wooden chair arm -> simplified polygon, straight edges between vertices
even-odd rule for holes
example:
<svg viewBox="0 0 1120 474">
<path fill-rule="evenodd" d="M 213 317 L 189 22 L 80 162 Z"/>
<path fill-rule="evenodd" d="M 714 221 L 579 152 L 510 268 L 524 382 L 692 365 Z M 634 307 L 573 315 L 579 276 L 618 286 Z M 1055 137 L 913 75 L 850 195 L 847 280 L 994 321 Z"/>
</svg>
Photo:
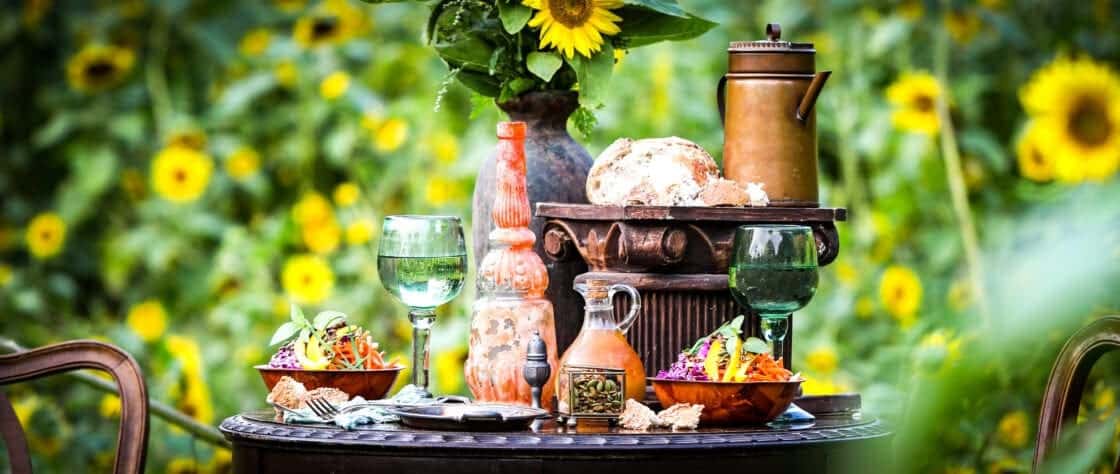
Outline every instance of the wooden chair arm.
<svg viewBox="0 0 1120 474">
<path fill-rule="evenodd" d="M 0 385 L 24 381 L 62 372 L 79 369 L 94 369 L 108 372 L 114 379 L 119 389 L 122 406 L 114 472 L 118 474 L 141 474 L 144 470 L 149 423 L 146 385 L 137 362 L 127 353 L 113 345 L 90 340 L 78 340 L 55 344 L 23 352 L 0 356 Z"/>
<path fill-rule="evenodd" d="M 1078 331 L 1069 339 L 1060 352 L 1050 374 L 1042 401 L 1033 470 L 1037 473 L 1048 452 L 1055 448 L 1060 438 L 1062 428 L 1068 423 L 1076 422 L 1082 396 L 1088 376 L 1093 366 L 1102 355 L 1113 350 L 1120 348 L 1120 316 L 1107 316 L 1096 320 Z"/>
</svg>

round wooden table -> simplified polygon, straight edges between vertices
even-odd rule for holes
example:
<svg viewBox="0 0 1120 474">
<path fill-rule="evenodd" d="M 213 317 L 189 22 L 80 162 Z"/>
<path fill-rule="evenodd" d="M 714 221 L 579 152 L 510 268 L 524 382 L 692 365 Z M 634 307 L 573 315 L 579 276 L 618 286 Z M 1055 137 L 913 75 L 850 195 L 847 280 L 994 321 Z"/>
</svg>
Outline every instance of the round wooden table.
<svg viewBox="0 0 1120 474">
<path fill-rule="evenodd" d="M 329 425 L 290 425 L 276 422 L 271 409 L 244 413 L 225 419 L 219 428 L 232 443 L 235 473 L 505 473 L 656 473 L 707 474 L 715 472 L 788 473 L 853 473 L 888 472 L 890 431 L 875 418 L 846 415 L 821 415 L 813 426 L 794 429 L 773 429 L 766 427 L 706 428 L 684 432 L 658 431 L 639 433 L 612 429 L 602 432 L 584 432 L 543 421 L 532 431 L 490 433 L 417 430 L 397 425 L 376 425 L 348 431 Z"/>
</svg>

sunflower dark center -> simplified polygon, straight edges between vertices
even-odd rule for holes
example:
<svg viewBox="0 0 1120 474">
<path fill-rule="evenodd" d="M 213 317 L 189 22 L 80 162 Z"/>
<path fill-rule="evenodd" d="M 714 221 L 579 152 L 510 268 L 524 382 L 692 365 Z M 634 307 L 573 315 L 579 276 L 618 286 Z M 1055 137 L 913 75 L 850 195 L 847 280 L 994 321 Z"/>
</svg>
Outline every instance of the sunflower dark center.
<svg viewBox="0 0 1120 474">
<path fill-rule="evenodd" d="M 1040 151 L 1036 148 L 1031 151 L 1030 155 L 1029 155 L 1033 163 L 1037 165 L 1041 166 L 1045 164 L 1045 158 Z"/>
<path fill-rule="evenodd" d="M 309 274 L 304 274 L 301 281 L 304 286 L 309 286 L 312 284 L 313 280 L 312 276 Z"/>
<path fill-rule="evenodd" d="M 1099 101 L 1089 97 L 1084 97 L 1077 103 L 1069 117 L 1068 128 L 1069 133 L 1082 145 L 1093 146 L 1100 145 L 1107 141 L 1114 128 L 1111 122 L 1104 104 Z"/>
<path fill-rule="evenodd" d="M 571 28 L 579 27 L 585 25 L 587 20 L 591 17 L 594 9 L 592 0 L 547 0 L 550 12 L 555 19 L 560 23 Z"/>
<path fill-rule="evenodd" d="M 40 240 L 45 241 L 49 241 L 53 240 L 53 233 L 50 231 L 45 230 L 40 232 L 39 237 L 40 235 Z"/>
<path fill-rule="evenodd" d="M 338 30 L 339 24 L 338 18 L 333 16 L 325 16 L 323 17 L 318 17 L 314 19 L 311 30 L 313 39 L 323 39 L 331 36 Z"/>
<path fill-rule="evenodd" d="M 906 292 L 904 288 L 900 286 L 895 288 L 895 299 L 900 301 L 905 298 L 906 294 Z"/>
<path fill-rule="evenodd" d="M 925 112 L 929 112 L 933 110 L 935 102 L 932 96 L 926 95 L 921 95 L 916 97 L 913 101 L 913 106 L 920 111 Z"/>
<path fill-rule="evenodd" d="M 85 68 L 85 76 L 92 79 L 100 79 L 108 77 L 112 75 L 116 69 L 116 66 L 111 62 L 103 60 L 99 60 L 88 64 Z"/>
<path fill-rule="evenodd" d="M 175 170 L 173 174 L 173 178 L 176 182 L 181 183 L 185 182 L 187 178 L 187 172 L 183 169 L 180 168 Z"/>
</svg>

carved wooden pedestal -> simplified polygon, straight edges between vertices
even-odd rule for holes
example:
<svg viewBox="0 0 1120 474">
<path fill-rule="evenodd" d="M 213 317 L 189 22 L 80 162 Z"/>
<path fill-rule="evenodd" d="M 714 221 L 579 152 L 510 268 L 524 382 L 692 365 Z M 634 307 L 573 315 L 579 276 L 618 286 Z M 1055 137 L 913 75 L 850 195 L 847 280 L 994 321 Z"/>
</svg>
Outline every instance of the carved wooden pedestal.
<svg viewBox="0 0 1120 474">
<path fill-rule="evenodd" d="M 633 286 L 641 292 L 643 304 L 639 317 L 626 337 L 641 356 L 648 376 L 653 376 L 674 361 L 680 350 L 737 315 L 749 312 L 736 304 L 728 290 L 727 270 L 736 227 L 744 224 L 785 223 L 812 226 L 817 241 L 819 266 L 832 263 L 840 250 L 835 221 L 846 220 L 846 210 L 821 208 L 715 208 L 632 206 L 624 207 L 539 203 L 536 216 L 547 218 L 543 231 L 545 254 L 558 261 L 580 258 L 588 264 L 590 271 L 575 278 L 577 283 L 588 278 L 604 278 Z M 556 312 L 556 325 L 578 330 L 583 315 Z M 757 316 L 751 315 L 746 330 L 750 335 L 758 332 Z M 784 357 L 787 365 L 791 367 L 792 327 Z M 629 304 L 624 298 L 616 302 L 616 313 L 625 314 Z"/>
</svg>

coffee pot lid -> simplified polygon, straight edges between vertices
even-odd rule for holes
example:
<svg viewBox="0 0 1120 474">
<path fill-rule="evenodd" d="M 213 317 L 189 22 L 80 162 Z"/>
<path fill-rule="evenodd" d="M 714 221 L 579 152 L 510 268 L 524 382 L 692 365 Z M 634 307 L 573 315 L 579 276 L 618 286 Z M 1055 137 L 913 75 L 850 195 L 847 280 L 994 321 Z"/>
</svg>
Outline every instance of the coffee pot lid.
<svg viewBox="0 0 1120 474">
<path fill-rule="evenodd" d="M 749 41 L 739 41 L 731 42 L 728 51 L 733 54 L 736 53 L 780 53 L 803 54 L 814 54 L 815 51 L 813 43 L 797 43 L 781 40 L 781 26 L 777 23 L 769 23 L 766 27 L 766 31 L 767 39 L 763 40 Z"/>
</svg>

